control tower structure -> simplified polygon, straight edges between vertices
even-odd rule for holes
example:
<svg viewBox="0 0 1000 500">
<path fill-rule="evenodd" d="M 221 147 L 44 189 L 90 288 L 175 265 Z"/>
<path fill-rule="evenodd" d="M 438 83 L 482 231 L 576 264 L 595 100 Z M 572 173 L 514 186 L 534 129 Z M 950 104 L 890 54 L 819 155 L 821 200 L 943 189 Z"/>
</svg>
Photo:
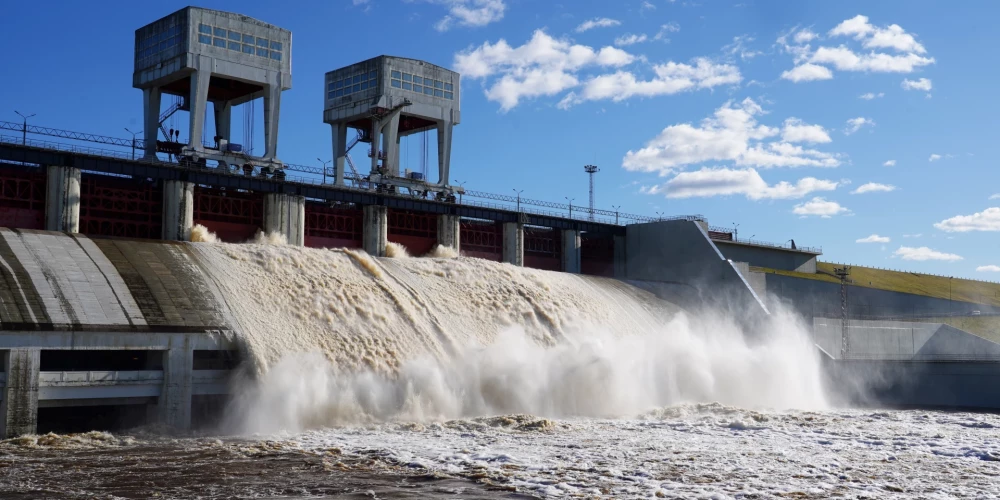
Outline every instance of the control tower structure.
<svg viewBox="0 0 1000 500">
<path fill-rule="evenodd" d="M 280 168 L 281 164 L 276 158 L 281 92 L 291 88 L 291 32 L 240 14 L 194 7 L 187 7 L 137 30 L 135 34 L 135 60 L 133 86 L 143 91 L 145 157 L 152 158 L 158 151 L 174 154 L 183 159 L 203 163 L 208 159 L 217 160 L 220 166 L 251 163 L 265 167 Z M 231 107 L 263 97 L 265 150 L 261 158 L 248 157 L 239 145 L 231 143 Z M 181 144 L 179 134 L 171 138 L 161 124 L 178 109 L 191 113 L 188 141 Z M 207 146 L 202 143 L 206 112 L 209 101 L 213 106 L 215 127 L 214 136 Z M 161 98 L 163 94 L 181 96 L 181 103 L 161 112 Z M 165 139 L 159 140 L 159 131 Z"/>
<path fill-rule="evenodd" d="M 326 73 L 324 89 L 324 122 L 331 125 L 336 185 L 344 185 L 345 163 L 348 148 L 347 135 L 349 128 L 358 130 L 358 141 L 370 143 L 371 171 L 368 177 L 369 185 L 392 192 L 401 187 L 414 194 L 423 195 L 433 191 L 440 200 L 452 200 L 463 188 L 449 185 L 450 161 L 453 126 L 460 123 L 460 74 L 420 60 L 383 55 Z M 436 183 L 424 178 L 420 172 L 400 173 L 400 137 L 434 129 L 437 133 L 438 175 Z"/>
</svg>

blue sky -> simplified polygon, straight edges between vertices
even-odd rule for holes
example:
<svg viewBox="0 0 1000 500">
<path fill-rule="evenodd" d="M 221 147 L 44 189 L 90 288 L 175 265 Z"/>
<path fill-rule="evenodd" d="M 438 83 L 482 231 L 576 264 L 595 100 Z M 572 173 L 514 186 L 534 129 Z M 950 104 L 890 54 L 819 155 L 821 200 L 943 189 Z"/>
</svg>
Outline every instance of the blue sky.
<svg viewBox="0 0 1000 500">
<path fill-rule="evenodd" d="M 455 130 L 452 173 L 469 188 L 503 194 L 522 189 L 525 197 L 586 204 L 588 186 L 583 164 L 598 164 L 597 206 L 647 214 L 703 214 L 716 226 L 738 226 L 739 237 L 823 247 L 825 260 L 992 280 L 1000 279 L 1000 176 L 992 162 L 1000 105 L 993 95 L 1000 60 L 990 48 L 1000 44 L 1000 35 L 979 20 L 997 18 L 1000 4 L 989 2 L 798 2 L 647 0 L 556 2 L 520 0 L 334 0 L 285 2 L 211 1 L 200 6 L 246 14 L 293 31 L 293 88 L 283 95 L 279 155 L 285 162 L 313 164 L 330 156 L 329 127 L 322 122 L 323 73 L 382 53 L 422 59 L 462 72 L 462 123 Z M 153 3 L 117 2 L 14 2 L 5 6 L 0 28 L 11 43 L 0 85 L 0 120 L 18 121 L 13 109 L 35 114 L 34 124 L 125 137 L 123 128 L 141 125 L 141 92 L 131 88 L 133 30 L 186 5 L 166 0 Z M 404 143 L 404 167 L 419 168 L 419 142 Z"/>
</svg>

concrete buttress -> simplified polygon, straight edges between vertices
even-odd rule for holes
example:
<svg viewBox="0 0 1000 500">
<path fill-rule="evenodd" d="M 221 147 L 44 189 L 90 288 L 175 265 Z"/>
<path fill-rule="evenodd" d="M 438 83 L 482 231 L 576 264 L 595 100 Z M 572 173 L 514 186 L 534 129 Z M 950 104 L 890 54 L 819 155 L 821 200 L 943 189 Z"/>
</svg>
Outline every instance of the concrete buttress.
<svg viewBox="0 0 1000 500">
<path fill-rule="evenodd" d="M 46 230 L 79 233 L 81 173 L 80 169 L 72 167 L 54 166 L 47 166 L 46 211 Z"/>
</svg>

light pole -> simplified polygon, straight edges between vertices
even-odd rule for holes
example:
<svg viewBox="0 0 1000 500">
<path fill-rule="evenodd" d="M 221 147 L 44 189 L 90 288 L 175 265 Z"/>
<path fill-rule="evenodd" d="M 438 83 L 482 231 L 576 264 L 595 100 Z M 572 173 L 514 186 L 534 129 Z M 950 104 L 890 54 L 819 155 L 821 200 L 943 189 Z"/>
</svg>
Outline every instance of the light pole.
<svg viewBox="0 0 1000 500">
<path fill-rule="evenodd" d="M 952 284 L 953 276 L 949 278 L 949 315 L 953 315 L 952 300 Z"/>
<path fill-rule="evenodd" d="M 23 121 L 22 132 L 23 132 L 22 139 L 22 145 L 26 145 L 26 139 L 27 119 L 36 116 L 34 113 L 26 116 L 19 112 L 20 111 L 15 110 L 16 114 L 22 117 Z"/>
<path fill-rule="evenodd" d="M 738 230 L 739 224 L 738 224 L 734 222 L 733 224 L 734 226 L 734 236 L 733 234 L 734 241 L 738 241 Z"/>
<path fill-rule="evenodd" d="M 572 211 L 573 207 L 572 203 L 575 199 L 576 198 L 563 197 L 567 200 L 568 200 L 569 206 L 569 218 L 572 219 Z"/>
<path fill-rule="evenodd" d="M 322 166 L 323 184 L 325 185 L 326 181 L 327 165 L 333 160 L 326 161 L 322 160 L 319 158 L 317 158 L 317 161 L 321 162 Z"/>
<path fill-rule="evenodd" d="M 655 212 L 657 216 L 657 220 L 660 221 L 662 221 L 662 217 L 664 214 L 664 212 L 656 211 L 658 212 Z"/>
<path fill-rule="evenodd" d="M 523 191 L 523 188 L 522 190 L 512 189 L 517 195 L 517 212 L 520 212 L 520 195 Z"/>
<path fill-rule="evenodd" d="M 619 223 L 619 210 L 621 205 L 616 205 L 618 206 L 613 206 L 611 207 L 615 209 L 615 211 L 616 216 L 615 223 L 617 226 Z"/>
<path fill-rule="evenodd" d="M 132 140 L 131 144 L 132 148 L 132 160 L 135 160 L 135 156 L 136 138 L 137 132 L 133 132 L 126 127 L 124 128 L 128 133 L 132 134 Z"/>
<path fill-rule="evenodd" d="M 466 181 L 453 180 L 455 181 L 452 181 L 459 185 L 459 186 L 463 189 L 459 191 L 459 204 L 462 204 L 462 197 L 464 190 L 464 185 Z"/>
</svg>

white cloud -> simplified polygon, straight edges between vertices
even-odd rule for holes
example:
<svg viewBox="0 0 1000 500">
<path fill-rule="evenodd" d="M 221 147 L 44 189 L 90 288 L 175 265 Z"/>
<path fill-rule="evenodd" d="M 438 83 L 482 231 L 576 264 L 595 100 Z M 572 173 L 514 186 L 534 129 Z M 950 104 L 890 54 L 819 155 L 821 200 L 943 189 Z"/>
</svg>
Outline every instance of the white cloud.
<svg viewBox="0 0 1000 500">
<path fill-rule="evenodd" d="M 856 243 L 888 243 L 892 240 L 888 237 L 881 236 L 877 234 L 872 234 L 870 236 L 856 240 Z"/>
<path fill-rule="evenodd" d="M 867 126 L 874 126 L 875 122 L 870 119 L 862 117 L 858 117 L 847 120 L 847 126 L 844 131 L 845 135 L 850 135 L 859 131 L 862 127 Z"/>
<path fill-rule="evenodd" d="M 927 247 L 911 247 L 901 246 L 892 255 L 900 257 L 904 260 L 919 261 L 937 260 L 942 261 L 956 261 L 964 259 L 959 255 L 941 252 L 933 250 Z"/>
<path fill-rule="evenodd" d="M 745 35 L 733 37 L 733 42 L 721 48 L 726 53 L 732 56 L 737 56 L 742 60 L 748 60 L 763 54 L 763 52 L 747 48 L 750 43 L 754 42 L 755 38 Z"/>
<path fill-rule="evenodd" d="M 830 143 L 832 140 L 826 130 L 821 125 L 809 125 L 796 118 L 789 118 L 785 120 L 781 136 L 783 141 L 791 143 L 797 142 L 818 143 Z"/>
<path fill-rule="evenodd" d="M 828 32 L 830 38 L 849 37 L 860 43 L 859 51 L 842 44 L 838 46 L 821 45 L 814 50 L 810 43 L 819 38 L 816 34 L 807 29 L 785 33 L 776 40 L 785 53 L 791 54 L 796 68 L 783 72 L 782 77 L 796 82 L 829 79 L 833 76 L 829 67 L 842 71 L 911 73 L 917 68 L 935 63 L 935 59 L 926 55 L 926 50 L 914 36 L 895 24 L 882 27 L 872 25 L 866 17 L 860 15 L 844 21 Z"/>
<path fill-rule="evenodd" d="M 930 79 L 925 78 L 921 78 L 917 80 L 904 79 L 900 86 L 905 90 L 915 90 L 928 91 L 932 90 L 932 83 Z"/>
<path fill-rule="evenodd" d="M 631 63 L 635 57 L 620 49 L 608 46 L 595 51 L 592 47 L 576 44 L 550 36 L 541 30 L 536 30 L 529 41 L 518 47 L 511 47 L 503 38 L 494 44 L 487 42 L 478 47 L 467 49 L 455 55 L 454 67 L 457 71 L 470 78 L 488 79 L 498 76 L 487 85 L 486 95 L 489 100 L 499 102 L 502 110 L 507 111 L 516 106 L 522 99 L 556 94 L 580 84 L 576 73 L 587 66 L 616 67 Z"/>
<path fill-rule="evenodd" d="M 657 9 L 655 5 L 648 1 L 643 1 L 642 6 L 641 4 L 640 10 L 653 10 Z"/>
<path fill-rule="evenodd" d="M 682 198 L 742 195 L 751 200 L 774 199 L 796 199 L 818 191 L 832 191 L 838 187 L 838 182 L 807 177 L 799 180 L 794 184 L 784 181 L 769 186 L 761 177 L 755 169 L 751 168 L 738 170 L 725 168 L 706 168 L 697 171 L 680 173 L 669 181 L 661 185 L 642 189 L 641 192 L 648 194 L 664 194 L 668 198 Z"/>
<path fill-rule="evenodd" d="M 876 98 L 880 98 L 884 97 L 884 93 L 881 92 L 876 94 L 871 92 L 869 92 L 859 96 L 860 99 L 867 100 L 872 100 Z"/>
<path fill-rule="evenodd" d="M 806 63 L 795 67 L 791 70 L 786 70 L 781 74 L 781 78 L 792 81 L 796 83 L 810 81 L 833 79 L 833 74 L 828 68 L 814 64 Z"/>
<path fill-rule="evenodd" d="M 1000 272 L 1000 266 L 996 265 L 983 265 L 985 266 L 980 266 L 976 268 L 977 273 L 978 272 Z"/>
<path fill-rule="evenodd" d="M 680 167 L 712 161 L 730 161 L 738 166 L 768 168 L 809 166 L 820 167 L 836 167 L 841 163 L 835 155 L 777 140 L 765 142 L 766 139 L 778 136 L 781 130 L 757 123 L 757 117 L 765 113 L 762 107 L 750 98 L 738 103 L 728 101 L 698 125 L 684 123 L 668 126 L 641 149 L 628 151 L 623 159 L 623 168 L 632 171 L 655 172 L 665 175 Z"/>
<path fill-rule="evenodd" d="M 824 218 L 829 218 L 835 215 L 849 212 L 849 210 L 838 203 L 833 201 L 829 201 L 822 197 L 815 197 L 808 201 L 794 206 L 793 213 L 804 217 L 811 216 L 818 216 Z"/>
<path fill-rule="evenodd" d="M 915 234 L 904 234 L 903 237 L 906 238 L 919 238 L 923 236 L 923 234 L 922 233 L 919 233 Z"/>
<path fill-rule="evenodd" d="M 461 26 L 472 27 L 484 26 L 502 19 L 506 6 L 503 0 L 426 0 L 432 3 L 448 7 L 448 14 L 435 24 L 435 28 L 439 31 L 447 31 L 456 23 Z"/>
<path fill-rule="evenodd" d="M 675 22 L 670 22 L 660 26 L 660 28 L 653 38 L 655 40 L 670 41 L 667 37 L 670 33 L 679 32 L 681 27 Z"/>
<path fill-rule="evenodd" d="M 934 224 L 935 228 L 948 232 L 958 232 L 981 231 L 985 232 L 1000 231 L 1000 208 L 996 207 L 990 207 L 981 212 L 970 215 L 961 215 L 950 218 Z"/>
<path fill-rule="evenodd" d="M 850 192 L 853 194 L 860 194 L 878 192 L 890 192 L 896 190 L 896 186 L 884 184 L 876 183 L 867 183 Z"/>
<path fill-rule="evenodd" d="M 931 154 L 928 159 L 929 162 L 933 162 L 941 159 L 942 157 L 941 155 L 937 154 Z"/>
<path fill-rule="evenodd" d="M 595 28 L 608 27 L 612 27 L 621 25 L 621 21 L 609 18 L 596 18 L 594 19 L 585 21 L 576 28 L 575 32 L 581 33 Z"/>
<path fill-rule="evenodd" d="M 998 194 L 994 194 L 989 197 L 990 200 L 999 199 L 1000 199 L 1000 193 L 996 193 Z"/>
<path fill-rule="evenodd" d="M 645 34 L 626 34 L 616 38 L 614 42 L 615 46 L 628 46 L 640 43 L 646 42 L 648 38 Z"/>
<path fill-rule="evenodd" d="M 693 61 L 694 65 L 672 62 L 653 66 L 654 77 L 648 80 L 640 80 L 632 72 L 621 70 L 614 73 L 595 76 L 585 82 L 579 92 L 571 92 L 558 104 L 562 108 L 567 108 L 585 101 L 609 99 L 618 102 L 635 96 L 646 97 L 675 94 L 680 92 L 711 88 L 720 86 L 737 84 L 743 79 L 737 67 L 729 64 L 717 64 L 706 58 L 698 58 Z"/>
<path fill-rule="evenodd" d="M 896 165 L 897 164 L 896 160 L 888 160 L 882 164 L 884 165 L 882 166 L 891 167 L 892 167 Z"/>
<path fill-rule="evenodd" d="M 819 36 L 807 28 L 801 30 L 796 33 L 793 38 L 794 42 L 801 44 L 810 42 Z"/>
</svg>

